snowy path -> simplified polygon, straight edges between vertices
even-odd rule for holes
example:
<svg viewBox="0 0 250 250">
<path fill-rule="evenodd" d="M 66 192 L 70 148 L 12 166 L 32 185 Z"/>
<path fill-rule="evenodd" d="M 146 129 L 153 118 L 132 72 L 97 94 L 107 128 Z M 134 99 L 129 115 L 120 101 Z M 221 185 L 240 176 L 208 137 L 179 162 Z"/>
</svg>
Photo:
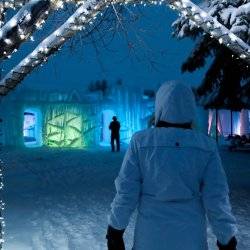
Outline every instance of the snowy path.
<svg viewBox="0 0 250 250">
<path fill-rule="evenodd" d="M 5 149 L 2 153 L 4 159 L 8 164 L 5 175 L 5 200 L 7 204 L 5 215 L 6 219 L 6 242 L 4 250 L 105 250 L 105 237 L 107 216 L 110 204 L 114 195 L 114 187 L 113 182 L 118 172 L 124 153 L 112 154 L 105 149 L 89 150 L 78 150 L 16 149 Z M 239 250 L 250 249 L 250 154 L 244 153 L 235 153 L 231 154 L 222 150 L 222 156 L 232 190 L 232 197 L 233 207 L 238 220 L 240 232 L 240 243 Z M 133 220 L 125 234 L 127 249 L 131 249 L 133 233 Z M 214 241 L 209 229 L 209 241 L 211 250 L 215 250 Z"/>
</svg>

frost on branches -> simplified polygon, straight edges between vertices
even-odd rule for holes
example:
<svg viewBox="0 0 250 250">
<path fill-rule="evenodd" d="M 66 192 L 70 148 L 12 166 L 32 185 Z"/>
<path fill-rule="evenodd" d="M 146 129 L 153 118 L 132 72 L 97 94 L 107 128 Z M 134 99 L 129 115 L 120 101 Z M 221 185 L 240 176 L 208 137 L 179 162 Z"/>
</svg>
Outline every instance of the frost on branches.
<svg viewBox="0 0 250 250">
<path fill-rule="evenodd" d="M 28 39 L 37 27 L 41 25 L 47 17 L 49 13 L 51 7 L 51 3 L 47 0 L 43 1 L 32 0 L 26 5 L 18 11 L 18 13 L 13 17 L 1 28 L 0 33 L 0 59 L 10 57 L 10 55 L 13 51 L 18 49 L 22 42 Z"/>
<path fill-rule="evenodd" d="M 250 88 L 245 86 L 250 85 L 250 75 L 249 64 L 241 59 L 237 54 L 232 53 L 227 47 L 222 45 L 220 39 L 218 41 L 211 36 L 203 33 L 203 30 L 195 25 L 192 21 L 183 16 L 182 16 L 173 23 L 173 35 L 179 39 L 189 37 L 197 42 L 196 43 L 193 50 L 183 64 L 182 69 L 183 72 L 192 72 L 202 67 L 204 67 L 209 58 L 212 58 L 212 62 L 208 69 L 200 86 L 197 90 L 197 95 L 201 104 L 207 107 L 215 108 L 220 107 L 232 109 L 250 108 L 249 91 L 244 91 Z M 234 34 L 236 35 L 249 45 L 250 43 L 250 0 L 208 0 L 200 4 L 200 7 L 226 27 Z"/>
</svg>

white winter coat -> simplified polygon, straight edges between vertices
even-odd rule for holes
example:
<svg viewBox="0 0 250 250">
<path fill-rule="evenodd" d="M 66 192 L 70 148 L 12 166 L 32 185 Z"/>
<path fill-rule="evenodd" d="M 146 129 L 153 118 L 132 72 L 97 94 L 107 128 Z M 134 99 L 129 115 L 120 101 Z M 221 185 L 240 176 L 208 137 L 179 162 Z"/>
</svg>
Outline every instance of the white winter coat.
<svg viewBox="0 0 250 250">
<path fill-rule="evenodd" d="M 137 206 L 138 212 L 134 240 L 134 250 L 207 250 L 206 214 L 218 240 L 223 244 L 227 244 L 229 240 L 236 232 L 235 219 L 231 212 L 231 208 L 228 195 L 228 186 L 216 145 L 212 139 L 194 130 L 174 128 L 152 128 L 136 133 L 132 138 L 121 168 L 119 175 L 115 181 L 117 193 L 111 206 L 111 212 L 108 223 L 116 229 L 123 229 L 127 227 L 131 215 Z M 195 104 L 194 97 L 190 88 L 182 84 L 171 83 L 163 85 L 159 90 L 156 97 L 156 122 L 161 120 L 173 123 L 180 123 L 193 122 L 195 115 Z"/>
</svg>

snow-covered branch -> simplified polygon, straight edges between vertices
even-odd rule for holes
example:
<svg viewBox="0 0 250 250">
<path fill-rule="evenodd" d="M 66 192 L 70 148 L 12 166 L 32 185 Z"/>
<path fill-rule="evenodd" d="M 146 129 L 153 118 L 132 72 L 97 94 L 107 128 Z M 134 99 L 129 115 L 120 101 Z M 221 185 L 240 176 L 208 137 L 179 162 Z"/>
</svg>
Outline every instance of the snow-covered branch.
<svg viewBox="0 0 250 250">
<path fill-rule="evenodd" d="M 196 25 L 200 27 L 207 33 L 218 40 L 222 44 L 226 46 L 234 52 L 241 58 L 246 60 L 250 64 L 250 46 L 228 29 L 222 24 L 218 22 L 216 18 L 213 17 L 203 10 L 198 6 L 188 0 L 175 0 L 171 2 L 172 8 L 176 9 L 182 13 L 185 16 L 191 20 Z"/>
<path fill-rule="evenodd" d="M 5 13 L 7 9 L 13 9 L 15 10 L 20 8 L 25 4 L 31 0 L 2 0 L 0 3 L 0 27 L 3 26 L 4 22 L 3 20 L 6 13 Z"/>
<path fill-rule="evenodd" d="M 9 8 L 14 9 L 24 7 L 22 6 L 26 4 L 26 3 L 30 1 L 31 0 L 0 0 L 3 2 L 0 2 L 0 10 L 3 9 L 7 9 Z M 82 0 L 61 0 L 62 4 L 64 2 L 71 2 L 75 3 L 82 2 Z M 52 1 L 54 0 L 50 0 Z"/>
<path fill-rule="evenodd" d="M 45 21 L 52 9 L 61 7 L 63 1 L 53 0 L 55 1 L 45 0 L 31 0 L 20 9 L 17 14 L 8 21 L 0 30 L 0 59 L 3 58 L 9 57 L 12 53 L 18 49 L 21 44 L 29 38 L 36 29 L 40 27 Z"/>
<path fill-rule="evenodd" d="M 67 1 L 59 0 L 32 0 L 27 1 L 9 1 L 9 4 L 6 3 L 1 5 L 7 7 L 0 7 L 0 13 L 4 14 L 4 10 L 8 7 L 23 6 L 14 17 L 11 18 L 0 30 L 0 59 L 8 57 L 19 48 L 19 46 L 29 38 L 35 30 L 41 27 L 45 20 L 52 11 L 56 9 L 63 8 L 65 2 L 66 3 L 81 4 L 85 0 L 65 0 Z"/>
<path fill-rule="evenodd" d="M 250 18 L 250 3 L 246 3 L 237 8 L 231 8 L 232 10 L 230 13 L 230 17 L 228 21 L 229 21 L 231 26 L 232 26 L 230 30 L 232 32 L 238 36 L 242 36 L 249 44 L 250 40 L 249 34 L 250 30 L 249 26 Z"/>
<path fill-rule="evenodd" d="M 102 9 L 108 6 L 109 2 L 103 1 L 99 2 L 99 3 L 95 0 L 88 0 L 83 4 L 82 4 L 72 16 L 60 27 L 38 45 L 36 49 L 16 66 L 12 71 L 7 74 L 5 78 L 1 81 L 0 86 L 0 94 L 4 95 L 8 93 L 10 89 L 14 88 L 20 81 L 36 67 L 46 61 L 48 57 L 54 53 L 70 38 L 85 25 L 89 23 L 90 19 L 94 19 L 97 14 Z"/>
<path fill-rule="evenodd" d="M 0 9 L 6 9 L 11 8 L 13 9 L 21 7 L 29 1 L 30 0 L 2 0 L 0 3 Z"/>
</svg>

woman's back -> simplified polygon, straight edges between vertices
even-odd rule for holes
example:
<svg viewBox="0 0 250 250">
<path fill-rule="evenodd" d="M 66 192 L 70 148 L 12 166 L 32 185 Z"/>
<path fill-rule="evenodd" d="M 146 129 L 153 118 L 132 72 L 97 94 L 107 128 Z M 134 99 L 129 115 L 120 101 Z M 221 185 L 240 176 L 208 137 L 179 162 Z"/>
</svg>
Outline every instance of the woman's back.
<svg viewBox="0 0 250 250">
<path fill-rule="evenodd" d="M 138 207 L 138 213 L 135 231 L 134 250 L 207 250 L 206 223 L 206 214 L 219 242 L 226 245 L 236 233 L 236 226 L 235 219 L 231 212 L 231 207 L 229 202 L 227 181 L 216 145 L 211 138 L 191 129 L 191 125 L 195 118 L 195 99 L 191 89 L 187 85 L 173 83 L 164 85 L 157 91 L 155 106 L 155 121 L 156 127 L 136 133 L 132 138 L 119 174 L 115 181 L 117 193 L 111 207 L 111 213 L 109 219 L 109 225 L 113 228 L 119 230 L 126 228 L 130 217 L 135 208 Z"/>
<path fill-rule="evenodd" d="M 138 161 L 142 179 L 140 199 L 138 209 L 138 214 L 135 232 L 135 239 L 134 248 L 140 250 L 176 249 L 207 250 L 206 231 L 206 225 L 205 210 L 202 201 L 201 192 L 203 176 L 211 154 L 215 149 L 214 142 L 206 136 L 190 129 L 168 128 L 153 128 L 136 133 L 133 138 L 137 148 Z"/>
<path fill-rule="evenodd" d="M 204 170 L 208 162 L 210 154 L 216 149 L 214 142 L 208 137 L 198 132 L 196 132 L 190 129 L 166 128 L 154 128 L 138 132 L 134 137 L 134 138 L 138 151 L 139 163 L 143 179 L 142 188 L 142 196 L 149 196 L 157 200 L 168 201 L 176 201 L 187 200 L 199 197 L 200 195 L 200 189 Z"/>
</svg>

